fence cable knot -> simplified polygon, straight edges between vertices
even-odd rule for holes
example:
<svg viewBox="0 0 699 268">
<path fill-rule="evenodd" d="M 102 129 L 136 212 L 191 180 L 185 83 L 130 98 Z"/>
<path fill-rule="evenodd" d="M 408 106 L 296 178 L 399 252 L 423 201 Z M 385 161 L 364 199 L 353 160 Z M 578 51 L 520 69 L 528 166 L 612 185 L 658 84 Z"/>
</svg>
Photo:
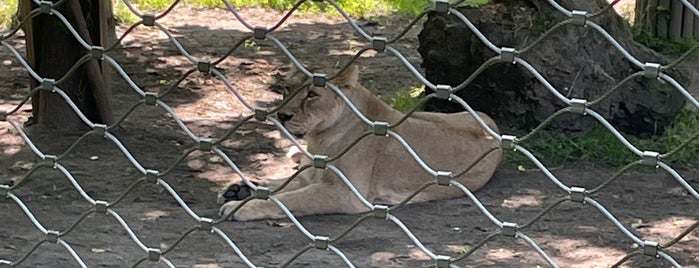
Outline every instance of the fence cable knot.
<svg viewBox="0 0 699 268">
<path fill-rule="evenodd" d="M 213 231 L 214 222 L 213 219 L 209 218 L 201 218 L 199 222 L 200 224 L 199 228 L 204 231 L 211 232 Z"/>
<path fill-rule="evenodd" d="M 378 36 L 374 36 L 376 37 L 372 37 L 372 47 L 375 51 L 380 52 L 385 52 L 386 49 L 387 39 L 386 37 Z"/>
<path fill-rule="evenodd" d="M 515 149 L 515 147 L 517 144 L 518 140 L 516 136 L 510 135 L 502 135 L 501 138 L 501 147 L 504 149 Z"/>
<path fill-rule="evenodd" d="M 322 73 L 313 73 L 312 76 L 312 84 L 317 87 L 325 87 L 326 85 L 327 79 L 327 75 Z"/>
<path fill-rule="evenodd" d="M 46 241 L 50 242 L 51 243 L 57 243 L 60 236 L 60 232 L 53 230 L 47 230 L 46 237 Z"/>
<path fill-rule="evenodd" d="M 155 25 L 155 15 L 153 14 L 143 14 L 141 18 L 143 22 L 143 25 L 146 26 L 151 27 Z"/>
<path fill-rule="evenodd" d="M 254 118 L 259 121 L 263 122 L 266 121 L 269 112 L 267 108 L 260 107 L 256 107 L 254 113 Z"/>
<path fill-rule="evenodd" d="M 147 251 L 148 256 L 148 260 L 153 262 L 157 262 L 159 261 L 162 254 L 160 249 L 150 248 L 148 248 Z"/>
<path fill-rule="evenodd" d="M 434 3 L 434 10 L 439 13 L 448 13 L 450 8 L 450 4 L 448 0 L 435 0 Z"/>
<path fill-rule="evenodd" d="M 372 211 L 373 209 L 373 216 L 379 218 L 383 219 L 387 219 L 389 210 L 388 206 L 382 205 L 374 205 Z"/>
<path fill-rule="evenodd" d="M 506 47 L 502 47 L 500 50 L 500 58 L 501 62 L 508 63 L 512 63 L 512 64 L 516 63 L 517 55 L 518 53 L 515 48 Z"/>
<path fill-rule="evenodd" d="M 451 100 L 451 95 L 453 90 L 452 86 L 448 85 L 437 85 L 435 88 L 435 94 L 438 99 L 447 100 Z"/>
<path fill-rule="evenodd" d="M 587 193 L 585 188 L 581 187 L 576 187 L 574 186 L 570 188 L 570 191 L 569 196 L 571 201 L 575 202 L 584 203 L 587 196 Z"/>
<path fill-rule="evenodd" d="M 159 171 L 155 170 L 152 170 L 148 169 L 147 171 L 146 169 L 145 180 L 148 183 L 153 183 L 153 184 L 157 183 L 158 178 L 159 180 L 160 175 Z"/>
<path fill-rule="evenodd" d="M 571 13 L 571 16 L 572 24 L 578 26 L 586 26 L 588 13 L 587 11 L 575 10 L 574 9 Z"/>
<path fill-rule="evenodd" d="M 658 152 L 650 151 L 644 151 L 642 154 L 642 164 L 650 166 L 654 166 L 657 167 L 659 159 L 660 159 L 660 155 Z"/>
<path fill-rule="evenodd" d="M 327 168 L 327 164 L 329 157 L 326 155 L 314 155 L 313 158 L 313 167 L 319 169 L 325 169 Z"/>
<path fill-rule="evenodd" d="M 202 73 L 207 75 L 210 74 L 211 70 L 211 63 L 208 61 L 203 61 L 203 60 L 197 62 L 197 70 Z"/>
<path fill-rule="evenodd" d="M 42 160 L 42 165 L 48 166 L 54 168 L 57 162 L 57 156 L 53 155 L 44 155 L 43 162 Z"/>
<path fill-rule="evenodd" d="M 655 79 L 659 77 L 661 64 L 655 63 L 646 62 L 644 65 L 644 76 L 647 78 L 651 79 Z"/>
<path fill-rule="evenodd" d="M 258 186 L 257 189 L 254 190 L 253 194 L 256 199 L 258 199 L 267 200 L 271 194 L 271 192 L 269 188 L 268 187 Z"/>
<path fill-rule="evenodd" d="M 653 241 L 644 241 L 643 244 L 643 254 L 654 257 L 658 258 L 659 244 L 660 243 Z"/>
<path fill-rule="evenodd" d="M 108 126 L 104 124 L 94 124 L 93 129 L 97 135 L 105 136 L 105 135 L 107 132 Z"/>
<path fill-rule="evenodd" d="M 328 248 L 329 242 L 329 237 L 325 236 L 315 236 L 313 240 L 313 246 L 318 249 L 322 249 L 325 250 Z"/>
<path fill-rule="evenodd" d="M 518 228 L 516 223 L 507 222 L 503 222 L 502 225 L 501 232 L 500 230 L 500 235 L 511 237 L 515 237 Z"/>
<path fill-rule="evenodd" d="M 586 114 L 587 104 L 587 100 L 583 99 L 574 98 L 570 100 L 570 112 L 584 115 Z"/>
<path fill-rule="evenodd" d="M 199 141 L 199 145 L 198 149 L 201 151 L 211 151 L 213 148 L 213 144 L 212 139 L 206 138 L 201 138 Z"/>
<path fill-rule="evenodd" d="M 373 134 L 377 135 L 378 136 L 386 136 L 388 135 L 389 123 L 387 122 L 376 121 L 372 124 L 373 130 Z"/>
<path fill-rule="evenodd" d="M 145 92 L 144 97 L 144 102 L 146 105 L 150 105 L 153 106 L 157 105 L 158 98 L 158 94 L 154 92 Z"/>
<path fill-rule="evenodd" d="M 437 171 L 436 174 L 436 180 L 438 185 L 445 186 L 451 186 L 451 182 L 453 178 L 453 173 L 450 171 Z"/>
<path fill-rule="evenodd" d="M 44 90 L 52 92 L 54 92 L 55 88 L 55 80 L 53 79 L 47 78 L 43 78 L 42 81 L 41 85 L 41 89 Z"/>
<path fill-rule="evenodd" d="M 442 255 L 437 255 L 436 258 L 437 267 L 440 268 L 449 268 L 451 265 L 452 261 L 450 256 Z"/>
<path fill-rule="evenodd" d="M 254 28 L 253 33 L 253 37 L 258 40 L 262 40 L 266 39 L 266 34 L 267 36 L 268 30 L 264 27 L 258 26 Z"/>
<path fill-rule="evenodd" d="M 96 200 L 94 205 L 95 209 L 95 210 L 97 213 L 106 214 L 108 209 L 109 204 L 108 203 L 107 201 L 100 200 Z"/>
<path fill-rule="evenodd" d="M 92 46 L 90 50 L 90 54 L 93 59 L 102 60 L 104 55 L 104 48 L 99 46 Z"/>
<path fill-rule="evenodd" d="M 9 197 L 10 188 L 11 188 L 10 186 L 2 184 L 0 184 L 0 197 L 4 197 L 5 198 Z"/>
<path fill-rule="evenodd" d="M 41 14 L 46 14 L 53 15 L 53 11 L 54 3 L 50 1 L 41 1 L 40 4 L 39 9 Z"/>
</svg>

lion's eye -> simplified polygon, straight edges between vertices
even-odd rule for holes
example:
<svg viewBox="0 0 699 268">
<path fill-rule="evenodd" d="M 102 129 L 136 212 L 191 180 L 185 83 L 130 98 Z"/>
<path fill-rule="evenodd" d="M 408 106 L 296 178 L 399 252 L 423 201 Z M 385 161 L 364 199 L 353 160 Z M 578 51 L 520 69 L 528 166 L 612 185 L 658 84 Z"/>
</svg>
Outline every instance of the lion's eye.
<svg viewBox="0 0 699 268">
<path fill-rule="evenodd" d="M 312 91 L 308 91 L 306 98 L 313 98 L 319 96 L 316 92 Z"/>
</svg>

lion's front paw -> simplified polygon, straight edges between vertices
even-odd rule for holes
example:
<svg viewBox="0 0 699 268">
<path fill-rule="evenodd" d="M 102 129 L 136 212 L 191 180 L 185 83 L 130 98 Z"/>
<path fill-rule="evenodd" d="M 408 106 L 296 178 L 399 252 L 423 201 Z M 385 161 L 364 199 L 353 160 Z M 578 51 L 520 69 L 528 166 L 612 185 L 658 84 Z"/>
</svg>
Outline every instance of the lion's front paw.
<svg viewBox="0 0 699 268">
<path fill-rule="evenodd" d="M 223 218 L 224 217 L 229 217 L 226 219 L 235 220 L 236 220 L 235 215 L 232 215 L 232 212 L 239 206 L 241 202 L 239 201 L 228 201 L 220 207 L 219 212 L 219 216 Z"/>
<path fill-rule="evenodd" d="M 251 195 L 252 189 L 248 185 L 244 184 L 232 184 L 220 191 L 218 195 L 217 202 L 218 204 L 222 204 L 226 203 L 230 201 L 239 201 L 244 199 Z"/>
<path fill-rule="evenodd" d="M 266 200 L 250 200 L 236 211 L 236 210 L 242 203 L 242 201 L 229 201 L 222 205 L 219 211 L 219 215 L 223 218 L 224 216 L 233 221 L 244 221 L 264 219 L 276 219 L 284 217 L 285 215 L 279 207 L 273 202 Z"/>
</svg>

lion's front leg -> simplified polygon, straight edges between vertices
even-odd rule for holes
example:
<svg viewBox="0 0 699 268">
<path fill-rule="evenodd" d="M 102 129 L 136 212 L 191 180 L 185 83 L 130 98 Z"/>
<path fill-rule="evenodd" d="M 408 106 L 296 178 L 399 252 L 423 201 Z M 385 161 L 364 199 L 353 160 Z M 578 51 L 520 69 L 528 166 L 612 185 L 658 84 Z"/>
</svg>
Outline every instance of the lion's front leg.
<svg viewBox="0 0 699 268">
<path fill-rule="evenodd" d="M 229 215 L 230 219 L 238 221 L 244 221 L 260 219 L 276 219 L 283 218 L 285 215 L 279 207 L 273 202 L 269 200 L 251 200 L 238 210 L 234 215 L 230 215 L 242 202 L 243 201 L 230 201 L 222 205 L 219 212 L 220 216 L 224 216 Z"/>
<path fill-rule="evenodd" d="M 292 191 L 280 193 L 270 196 L 270 199 L 276 198 L 289 210 L 296 216 L 333 213 L 347 213 L 352 214 L 369 210 L 357 197 L 353 195 L 345 185 L 341 184 L 336 184 L 323 182 L 314 184 Z M 243 221 L 263 219 L 276 219 L 285 217 L 284 213 L 278 205 L 273 200 L 264 200 L 256 199 L 248 202 L 231 216 L 232 220 Z M 221 216 L 228 215 L 238 207 L 241 201 L 229 201 L 222 206 L 220 210 Z"/>
</svg>

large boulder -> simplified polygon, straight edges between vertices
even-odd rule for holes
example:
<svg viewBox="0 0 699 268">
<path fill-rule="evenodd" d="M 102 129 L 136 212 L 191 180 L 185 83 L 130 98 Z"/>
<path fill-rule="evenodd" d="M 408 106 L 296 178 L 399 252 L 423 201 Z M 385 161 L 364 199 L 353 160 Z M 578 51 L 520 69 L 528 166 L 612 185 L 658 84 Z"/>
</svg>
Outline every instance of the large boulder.
<svg viewBox="0 0 699 268">
<path fill-rule="evenodd" d="M 541 42 L 518 56 L 529 63 L 564 96 L 592 101 L 602 96 L 628 76 L 643 69 L 632 63 L 601 34 L 590 27 L 568 24 L 553 31 Z M 492 116 L 503 126 L 528 130 L 538 125 L 556 111 L 567 106 L 521 65 L 502 62 L 488 68 L 457 94 L 474 108 Z M 428 80 L 436 84 L 445 84 L 455 86 L 461 83 L 488 59 L 496 55 L 460 20 L 452 14 L 431 13 L 419 35 L 420 45 L 419 52 L 424 60 L 422 64 Z M 624 133 L 642 136 L 661 134 L 685 103 L 684 97 L 670 85 L 657 79 L 640 76 L 628 81 L 601 102 L 591 107 Z M 457 8 L 497 47 L 510 47 L 520 50 L 531 44 L 555 25 L 567 18 L 544 0 L 501 0 L 485 6 Z M 669 60 L 633 41 L 628 23 L 611 8 L 590 20 L 604 28 L 617 42 L 642 63 L 648 62 L 666 64 Z M 565 114 L 547 126 L 552 130 L 580 134 L 588 132 L 595 123 L 593 117 Z M 580 0 L 557 1 L 568 10 L 583 10 L 591 14 L 604 8 L 600 1 Z M 459 104 L 435 99 L 424 105 L 426 110 L 452 112 L 463 110 Z M 663 70 L 684 85 L 687 79 L 686 74 L 672 70 Z"/>
</svg>

